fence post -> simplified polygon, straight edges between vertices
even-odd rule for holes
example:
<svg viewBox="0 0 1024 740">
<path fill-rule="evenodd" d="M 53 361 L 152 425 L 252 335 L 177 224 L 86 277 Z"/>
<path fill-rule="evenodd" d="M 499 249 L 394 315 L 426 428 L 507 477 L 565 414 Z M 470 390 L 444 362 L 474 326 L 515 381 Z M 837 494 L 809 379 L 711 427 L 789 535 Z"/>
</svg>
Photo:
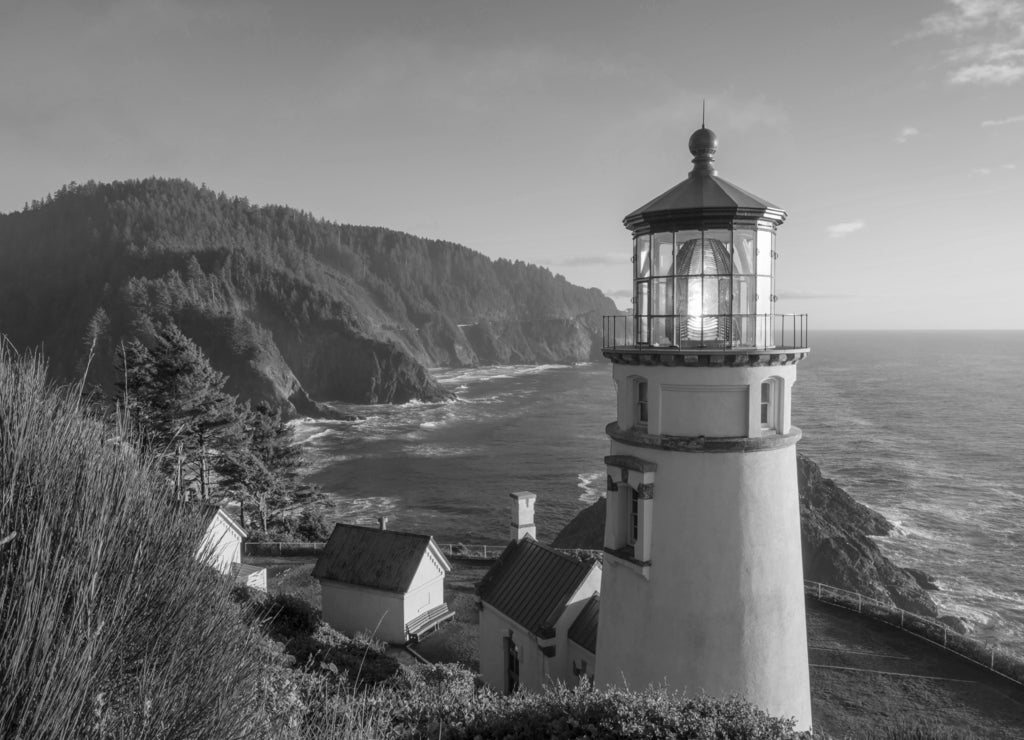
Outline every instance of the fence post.
<svg viewBox="0 0 1024 740">
<path fill-rule="evenodd" d="M 858 613 L 862 613 L 862 598 L 861 594 L 858 594 Z"/>
<path fill-rule="evenodd" d="M 990 669 L 994 671 L 994 648 L 993 646 L 990 650 Z"/>
<path fill-rule="evenodd" d="M 948 630 L 945 626 L 943 629 L 943 647 L 947 647 Z"/>
<path fill-rule="evenodd" d="M 821 597 L 821 585 L 820 581 L 817 585 L 817 597 L 820 601 Z"/>
<path fill-rule="evenodd" d="M 900 624 L 901 630 L 904 626 L 904 621 L 905 611 L 901 609 L 900 610 Z"/>
</svg>

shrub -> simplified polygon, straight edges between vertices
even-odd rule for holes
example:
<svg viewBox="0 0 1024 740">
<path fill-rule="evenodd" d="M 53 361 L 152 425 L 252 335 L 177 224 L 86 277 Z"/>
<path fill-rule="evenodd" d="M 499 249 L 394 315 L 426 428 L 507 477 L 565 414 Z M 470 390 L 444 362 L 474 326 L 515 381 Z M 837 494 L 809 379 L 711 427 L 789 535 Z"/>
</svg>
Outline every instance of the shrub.
<svg viewBox="0 0 1024 740">
<path fill-rule="evenodd" d="M 267 601 L 266 606 L 268 616 L 270 621 L 269 628 L 272 635 L 281 639 L 288 639 L 299 636 L 310 636 L 321 622 L 321 612 L 299 596 L 288 593 L 282 593 L 271 596 Z"/>
</svg>

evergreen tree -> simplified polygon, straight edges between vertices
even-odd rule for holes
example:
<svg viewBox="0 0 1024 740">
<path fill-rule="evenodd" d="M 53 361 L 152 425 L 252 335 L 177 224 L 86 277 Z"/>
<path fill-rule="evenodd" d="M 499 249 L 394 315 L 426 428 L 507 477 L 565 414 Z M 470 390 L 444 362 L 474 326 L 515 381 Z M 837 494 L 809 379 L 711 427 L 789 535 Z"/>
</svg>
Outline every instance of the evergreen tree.
<svg viewBox="0 0 1024 740">
<path fill-rule="evenodd" d="M 283 524 L 288 514 L 297 508 L 317 503 L 323 498 L 318 487 L 302 484 L 299 479 L 299 469 L 301 462 L 301 451 L 289 427 L 277 411 L 262 403 L 255 408 L 246 412 L 244 426 L 247 444 L 236 453 L 218 457 L 217 470 L 223 484 L 236 494 L 243 517 L 247 506 L 254 512 L 264 534 L 272 522 Z"/>
<path fill-rule="evenodd" d="M 164 461 L 165 470 L 173 477 L 175 494 L 182 497 L 193 483 L 199 498 L 210 498 L 210 470 L 219 458 L 240 455 L 246 440 L 236 399 L 224 391 L 225 376 L 213 369 L 200 349 L 172 323 L 159 329 L 151 349 L 136 339 L 123 346 L 118 352 L 120 384 L 124 402 L 141 429 L 148 446 L 156 451 Z"/>
</svg>

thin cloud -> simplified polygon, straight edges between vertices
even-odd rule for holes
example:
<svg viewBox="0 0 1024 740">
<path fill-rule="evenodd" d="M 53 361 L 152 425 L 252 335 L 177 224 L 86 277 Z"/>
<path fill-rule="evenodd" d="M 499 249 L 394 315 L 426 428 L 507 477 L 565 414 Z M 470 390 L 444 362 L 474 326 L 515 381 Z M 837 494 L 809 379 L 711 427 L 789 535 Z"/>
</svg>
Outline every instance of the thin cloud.
<svg viewBox="0 0 1024 740">
<path fill-rule="evenodd" d="M 981 123 L 981 127 L 994 127 L 1024 123 L 1024 114 L 1001 119 L 986 120 Z"/>
<path fill-rule="evenodd" d="M 1010 171 L 1016 169 L 1016 164 L 1012 163 L 1004 163 L 1004 164 L 997 166 L 978 167 L 971 170 L 971 175 L 982 176 L 987 176 L 999 171 Z"/>
<path fill-rule="evenodd" d="M 841 238 L 861 230 L 865 227 L 865 222 L 861 220 L 856 221 L 840 223 L 828 226 L 826 230 L 829 236 L 833 238 Z"/>
<path fill-rule="evenodd" d="M 917 128 L 910 126 L 906 126 L 901 131 L 896 140 L 899 143 L 903 143 L 916 136 L 920 133 Z"/>
<path fill-rule="evenodd" d="M 1024 77 L 1024 65 L 1000 64 L 981 64 L 964 67 L 953 73 L 950 79 L 954 84 L 974 84 L 1001 85 L 1010 84 Z"/>
<path fill-rule="evenodd" d="M 949 82 L 960 85 L 1010 85 L 1024 79 L 1024 4 L 1018 0 L 949 0 L 947 9 L 926 17 L 916 37 L 939 37 L 943 39 L 945 58 L 952 68 L 949 73 Z"/>
</svg>

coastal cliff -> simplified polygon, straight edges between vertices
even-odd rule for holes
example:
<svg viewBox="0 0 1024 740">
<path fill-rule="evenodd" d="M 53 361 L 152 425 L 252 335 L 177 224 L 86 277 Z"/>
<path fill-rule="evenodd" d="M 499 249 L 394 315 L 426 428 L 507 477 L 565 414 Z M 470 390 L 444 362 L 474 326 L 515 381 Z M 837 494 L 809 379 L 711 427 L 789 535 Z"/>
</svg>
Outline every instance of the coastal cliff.
<svg viewBox="0 0 1024 740">
<path fill-rule="evenodd" d="M 290 415 L 329 415 L 322 402 L 383 403 L 442 400 L 451 397 L 432 377 L 427 367 L 580 362 L 600 358 L 601 315 L 618 313 L 614 303 L 598 290 L 579 287 L 541 267 L 503 259 L 494 260 L 455 243 L 425 239 L 383 228 L 330 223 L 302 211 L 280 206 L 257 206 L 185 181 L 153 178 L 126 182 L 73 184 L 19 212 L 0 214 L 0 329 L 19 350 L 42 346 L 55 380 L 85 380 L 110 395 L 116 384 L 114 355 L 123 340 L 151 341 L 161 325 L 173 324 L 200 347 L 215 369 L 229 376 L 227 391 L 253 403 L 264 401 Z"/>
<path fill-rule="evenodd" d="M 831 480 L 823 477 L 819 465 L 798 452 L 798 469 L 802 550 L 805 579 L 820 582 L 873 597 L 914 613 L 933 617 L 938 616 L 937 607 L 926 591 L 932 587 L 927 577 L 918 571 L 899 567 L 883 554 L 871 537 L 889 535 L 894 527 L 886 518 L 858 502 Z M 600 549 L 603 545 L 606 500 L 602 498 L 576 516 L 556 537 L 552 545 L 557 548 Z"/>
</svg>

